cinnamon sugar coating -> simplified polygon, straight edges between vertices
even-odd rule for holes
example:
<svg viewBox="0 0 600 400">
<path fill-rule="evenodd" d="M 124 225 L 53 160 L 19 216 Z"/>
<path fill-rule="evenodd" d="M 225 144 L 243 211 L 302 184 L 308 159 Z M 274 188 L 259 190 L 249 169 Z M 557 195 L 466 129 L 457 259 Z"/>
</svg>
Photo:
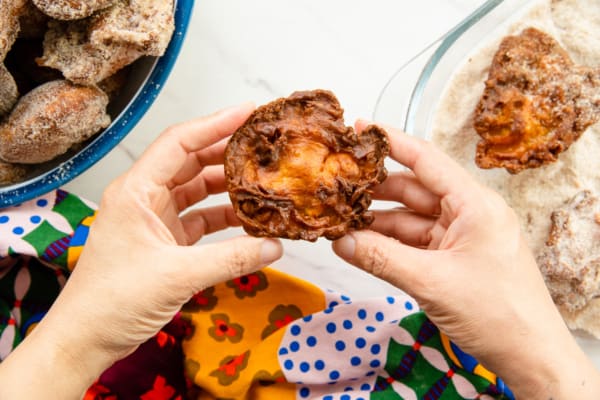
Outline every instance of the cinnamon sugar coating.
<svg viewBox="0 0 600 400">
<path fill-rule="evenodd" d="M 7 119 L 0 127 L 0 159 L 10 162 L 27 164 L 44 162 L 64 153 L 75 144 L 82 142 L 110 124 L 110 118 L 106 111 L 108 96 L 98 88 L 75 85 L 65 80 L 59 80 L 46 83 L 38 87 L 21 98 Z"/>
<path fill-rule="evenodd" d="M 557 305 L 564 307 L 571 312 L 584 308 L 593 298 L 600 296 L 600 225 L 597 217 L 600 212 L 600 199 L 590 191 L 586 190 L 579 193 L 565 205 L 553 212 L 551 216 L 552 224 L 547 242 L 537 260 L 553 299 Z"/>
<path fill-rule="evenodd" d="M 550 36 L 534 28 L 528 28 L 516 36 L 509 36 L 504 39 L 494 57 L 484 91 L 475 112 L 474 127 L 482 139 L 477 146 L 476 163 L 481 168 L 502 167 L 513 174 L 528 168 L 534 168 L 555 161 L 560 153 L 565 151 L 592 124 L 600 119 L 600 69 L 576 66 L 562 47 Z"/>
<path fill-rule="evenodd" d="M 10 73 L 3 64 L 0 64 L 0 117 L 1 117 L 10 112 L 10 111 L 18 100 L 19 94 L 15 81 Z"/>
<path fill-rule="evenodd" d="M 316 90 L 293 93 L 290 97 L 279 99 L 258 108 L 230 139 L 225 152 L 225 169 L 228 191 L 236 213 L 247 233 L 254 235 L 314 241 L 321 236 L 331 240 L 339 238 L 351 229 L 363 229 L 373 222 L 372 212 L 368 211 L 373 187 L 383 181 L 388 176 L 383 162 L 390 150 L 386 132 L 373 124 L 359 134 L 343 123 L 343 111 L 334 95 L 330 91 Z"/>
<path fill-rule="evenodd" d="M 0 62 L 2 62 L 18 36 L 19 30 L 19 18 L 25 10 L 27 0 L 0 0 Z"/>
<path fill-rule="evenodd" d="M 118 0 L 32 0 L 36 7 L 45 14 L 55 19 L 62 20 L 72 20 L 81 19 L 90 16 L 95 12 L 106 8 L 116 3 Z"/>
<path fill-rule="evenodd" d="M 105 10 L 98 12 L 88 19 L 66 22 L 51 21 L 44 42 L 44 56 L 37 60 L 40 65 L 55 68 L 63 72 L 64 77 L 75 83 L 90 85 L 95 84 L 112 75 L 117 71 L 144 55 L 160 56 L 164 53 L 174 29 L 173 10 L 173 2 L 158 0 L 132 0 L 120 2 Z"/>
</svg>

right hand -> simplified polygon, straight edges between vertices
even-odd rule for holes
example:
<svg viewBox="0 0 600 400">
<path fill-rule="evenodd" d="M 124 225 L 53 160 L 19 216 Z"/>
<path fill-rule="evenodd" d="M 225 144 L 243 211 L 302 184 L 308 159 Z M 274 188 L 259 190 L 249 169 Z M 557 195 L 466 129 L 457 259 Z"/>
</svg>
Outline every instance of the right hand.
<svg viewBox="0 0 600 400">
<path fill-rule="evenodd" d="M 334 251 L 347 261 L 391 283 L 413 296 L 430 319 L 461 348 L 474 356 L 485 366 L 499 375 L 521 399 L 597 398 L 600 391 L 600 379 L 597 372 L 574 341 L 552 301 L 532 254 L 527 245 L 514 212 L 497 193 L 480 185 L 454 161 L 430 144 L 392 129 L 387 129 L 390 134 L 391 157 L 411 170 L 392 174 L 375 191 L 374 198 L 401 203 L 405 206 L 377 212 L 371 230 L 356 231 L 333 243 Z M 364 123 L 358 122 L 357 131 L 364 129 Z"/>
</svg>

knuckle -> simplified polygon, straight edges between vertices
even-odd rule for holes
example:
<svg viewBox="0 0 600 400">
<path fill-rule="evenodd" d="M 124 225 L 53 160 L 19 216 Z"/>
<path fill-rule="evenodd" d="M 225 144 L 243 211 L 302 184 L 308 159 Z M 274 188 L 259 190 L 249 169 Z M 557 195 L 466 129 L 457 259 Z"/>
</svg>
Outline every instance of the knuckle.
<svg viewBox="0 0 600 400">
<path fill-rule="evenodd" d="M 232 253 L 230 257 L 227 261 L 227 265 L 228 271 L 232 277 L 237 277 L 243 275 L 245 275 L 255 263 L 256 265 L 257 259 L 249 249 L 239 248 Z"/>
<path fill-rule="evenodd" d="M 364 251 L 363 266 L 366 271 L 376 276 L 385 277 L 389 275 L 390 271 L 389 272 L 390 267 L 389 252 L 387 246 L 374 244 L 368 246 Z"/>
</svg>

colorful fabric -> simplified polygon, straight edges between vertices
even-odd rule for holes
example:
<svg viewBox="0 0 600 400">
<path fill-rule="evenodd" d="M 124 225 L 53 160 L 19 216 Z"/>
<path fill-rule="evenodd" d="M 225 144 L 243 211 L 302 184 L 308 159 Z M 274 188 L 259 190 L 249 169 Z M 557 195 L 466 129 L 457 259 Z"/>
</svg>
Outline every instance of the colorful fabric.
<svg viewBox="0 0 600 400">
<path fill-rule="evenodd" d="M 513 395 L 501 380 L 456 346 L 429 321 L 413 299 L 407 296 L 393 296 L 354 301 L 347 296 L 326 290 L 270 268 L 265 269 L 209 288 L 195 295 L 182 309 L 181 313 L 156 336 L 140 346 L 135 352 L 103 373 L 88 391 L 85 400 L 116 399 L 283 399 L 362 400 L 415 399 L 514 399 Z M 55 299 L 75 265 L 84 245 L 95 214 L 95 205 L 67 192 L 60 190 L 15 207 L 0 209 L 0 360 L 4 359 L 39 322 Z"/>
</svg>

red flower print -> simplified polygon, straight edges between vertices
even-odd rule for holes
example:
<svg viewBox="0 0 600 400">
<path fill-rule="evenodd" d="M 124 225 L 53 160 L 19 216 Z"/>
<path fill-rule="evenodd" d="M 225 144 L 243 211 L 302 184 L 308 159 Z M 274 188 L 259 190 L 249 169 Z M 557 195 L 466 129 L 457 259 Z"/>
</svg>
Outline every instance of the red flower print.
<svg viewBox="0 0 600 400">
<path fill-rule="evenodd" d="M 229 356 L 224 358 L 220 363 L 219 368 L 211 372 L 210 375 L 216 377 L 221 385 L 225 386 L 229 385 L 239 378 L 240 372 L 245 369 L 248 363 L 248 359 L 251 351 L 248 351 L 238 356 Z"/>
<path fill-rule="evenodd" d="M 230 340 L 233 344 L 241 341 L 244 332 L 244 328 L 239 324 L 230 322 L 228 315 L 224 314 L 214 314 L 210 316 L 213 323 L 213 326 L 209 328 L 208 332 L 211 337 L 218 341 Z"/>
<path fill-rule="evenodd" d="M 267 289 L 268 284 L 266 275 L 262 271 L 257 271 L 257 272 L 250 274 L 231 280 L 226 283 L 227 286 L 234 289 L 236 297 L 242 299 L 246 297 L 252 297 L 256 296 L 257 292 Z"/>
<path fill-rule="evenodd" d="M 165 377 L 158 375 L 155 379 L 152 389 L 140 396 L 140 400 L 161 400 L 170 399 L 176 394 L 176 390 L 172 387 L 167 384 Z"/>
<path fill-rule="evenodd" d="M 110 389 L 96 381 L 87 391 L 82 400 L 118 400 L 116 395 L 112 393 Z"/>
<path fill-rule="evenodd" d="M 215 288 L 213 286 L 195 294 L 183 307 L 182 310 L 185 312 L 204 311 L 208 311 L 212 310 L 216 306 L 218 299 L 214 294 Z"/>
<path fill-rule="evenodd" d="M 279 329 L 286 326 L 291 322 L 302 317 L 302 312 L 297 306 L 293 305 L 277 305 L 270 313 L 268 318 L 269 324 L 264 329 L 261 335 L 261 338 L 264 339 Z"/>
</svg>

